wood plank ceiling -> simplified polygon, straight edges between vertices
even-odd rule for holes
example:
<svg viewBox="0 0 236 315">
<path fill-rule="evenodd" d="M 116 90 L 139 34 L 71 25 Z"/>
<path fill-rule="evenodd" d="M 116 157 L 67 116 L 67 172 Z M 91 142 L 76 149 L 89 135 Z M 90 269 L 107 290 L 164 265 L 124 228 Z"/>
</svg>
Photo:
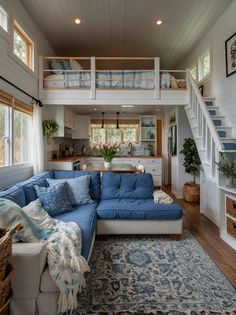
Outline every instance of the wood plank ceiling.
<svg viewBox="0 0 236 315">
<path fill-rule="evenodd" d="M 73 56 L 161 56 L 161 69 L 176 67 L 204 35 L 233 0 L 21 0 L 23 5 L 38 25 L 58 55 Z M 159 18 L 164 22 L 160 27 L 154 24 Z M 75 18 L 81 19 L 81 24 L 77 25 L 73 22 Z"/>
</svg>

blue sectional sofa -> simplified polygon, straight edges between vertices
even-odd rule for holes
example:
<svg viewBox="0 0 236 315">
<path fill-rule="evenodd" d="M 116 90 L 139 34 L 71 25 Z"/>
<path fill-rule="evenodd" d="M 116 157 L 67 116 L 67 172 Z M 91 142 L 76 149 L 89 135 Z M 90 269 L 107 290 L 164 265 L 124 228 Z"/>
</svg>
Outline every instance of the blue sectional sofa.
<svg viewBox="0 0 236 315">
<path fill-rule="evenodd" d="M 90 186 L 90 195 L 94 202 L 80 206 L 74 207 L 73 210 L 56 216 L 55 218 L 65 222 L 74 221 L 80 226 L 82 234 L 82 254 L 88 261 L 90 256 L 96 234 L 165 234 L 180 235 L 182 232 L 182 210 L 179 205 L 175 204 L 165 205 L 155 204 L 153 200 L 153 183 L 152 176 L 146 173 L 142 174 L 126 174 L 104 173 L 101 179 L 99 172 L 69 171 L 48 171 L 37 175 L 23 182 L 17 184 L 5 190 L 0 192 L 0 197 L 8 198 L 15 202 L 22 207 L 26 205 L 37 198 L 33 185 L 48 187 L 46 178 L 59 179 L 72 178 L 85 175 L 91 175 Z M 11 304 L 11 315 L 29 314 L 50 315 L 57 314 L 57 306 L 58 290 L 51 278 L 46 262 L 46 250 L 44 244 L 30 244 L 18 243 L 13 245 L 13 264 L 16 269 L 16 274 L 13 280 L 14 297 Z"/>
</svg>

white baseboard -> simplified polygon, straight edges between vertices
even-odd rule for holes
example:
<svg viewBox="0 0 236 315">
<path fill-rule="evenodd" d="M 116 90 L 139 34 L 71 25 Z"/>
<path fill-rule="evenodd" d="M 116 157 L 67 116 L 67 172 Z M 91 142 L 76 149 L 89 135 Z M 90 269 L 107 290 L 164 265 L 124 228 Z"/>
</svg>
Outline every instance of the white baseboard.
<svg viewBox="0 0 236 315">
<path fill-rule="evenodd" d="M 236 240 L 227 233 L 224 231 L 220 231 L 220 237 L 230 246 L 234 249 L 236 250 Z"/>
</svg>

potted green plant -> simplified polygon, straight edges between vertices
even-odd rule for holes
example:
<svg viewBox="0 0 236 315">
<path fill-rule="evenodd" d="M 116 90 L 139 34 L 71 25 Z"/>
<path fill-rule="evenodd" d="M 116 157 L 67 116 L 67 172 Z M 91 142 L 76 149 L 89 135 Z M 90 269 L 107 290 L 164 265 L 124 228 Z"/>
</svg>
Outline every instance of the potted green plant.
<svg viewBox="0 0 236 315">
<path fill-rule="evenodd" d="M 101 144 L 97 146 L 94 148 L 95 152 L 102 156 L 104 160 L 104 167 L 107 169 L 111 167 L 112 160 L 116 154 L 120 151 L 120 147 L 119 145 L 115 143 L 116 144 Z"/>
<path fill-rule="evenodd" d="M 225 155 L 227 154 L 222 154 L 219 163 L 216 163 L 220 172 L 225 175 L 226 182 L 226 186 L 233 187 L 235 186 L 234 179 L 235 181 L 236 175 L 236 160 L 234 159 L 230 159 Z"/>
<path fill-rule="evenodd" d="M 43 135 L 48 137 L 47 138 L 48 144 L 50 144 L 52 140 L 51 139 L 53 134 L 58 131 L 59 127 L 58 123 L 53 119 L 48 119 L 50 120 L 44 120 L 42 124 L 43 131 Z"/>
<path fill-rule="evenodd" d="M 190 138 L 186 139 L 183 146 L 183 150 L 179 152 L 184 155 L 184 161 L 183 165 L 185 168 L 185 172 L 189 174 L 193 175 L 193 180 L 194 181 L 185 183 L 183 189 L 184 199 L 189 202 L 198 202 L 199 200 L 200 192 L 200 188 L 198 184 L 196 184 L 196 176 L 199 174 L 201 162 L 198 153 L 196 145 L 194 140 Z"/>
</svg>

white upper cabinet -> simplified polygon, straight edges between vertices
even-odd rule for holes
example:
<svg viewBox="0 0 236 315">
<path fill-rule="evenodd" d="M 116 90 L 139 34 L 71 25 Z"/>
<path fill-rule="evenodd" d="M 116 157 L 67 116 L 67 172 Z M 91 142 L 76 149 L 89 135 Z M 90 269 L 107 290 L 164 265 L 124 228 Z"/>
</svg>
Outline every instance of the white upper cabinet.
<svg viewBox="0 0 236 315">
<path fill-rule="evenodd" d="M 75 128 L 73 131 L 73 138 L 76 139 L 90 139 L 91 132 L 90 125 L 90 116 L 86 115 L 77 115 L 75 119 Z"/>
</svg>

